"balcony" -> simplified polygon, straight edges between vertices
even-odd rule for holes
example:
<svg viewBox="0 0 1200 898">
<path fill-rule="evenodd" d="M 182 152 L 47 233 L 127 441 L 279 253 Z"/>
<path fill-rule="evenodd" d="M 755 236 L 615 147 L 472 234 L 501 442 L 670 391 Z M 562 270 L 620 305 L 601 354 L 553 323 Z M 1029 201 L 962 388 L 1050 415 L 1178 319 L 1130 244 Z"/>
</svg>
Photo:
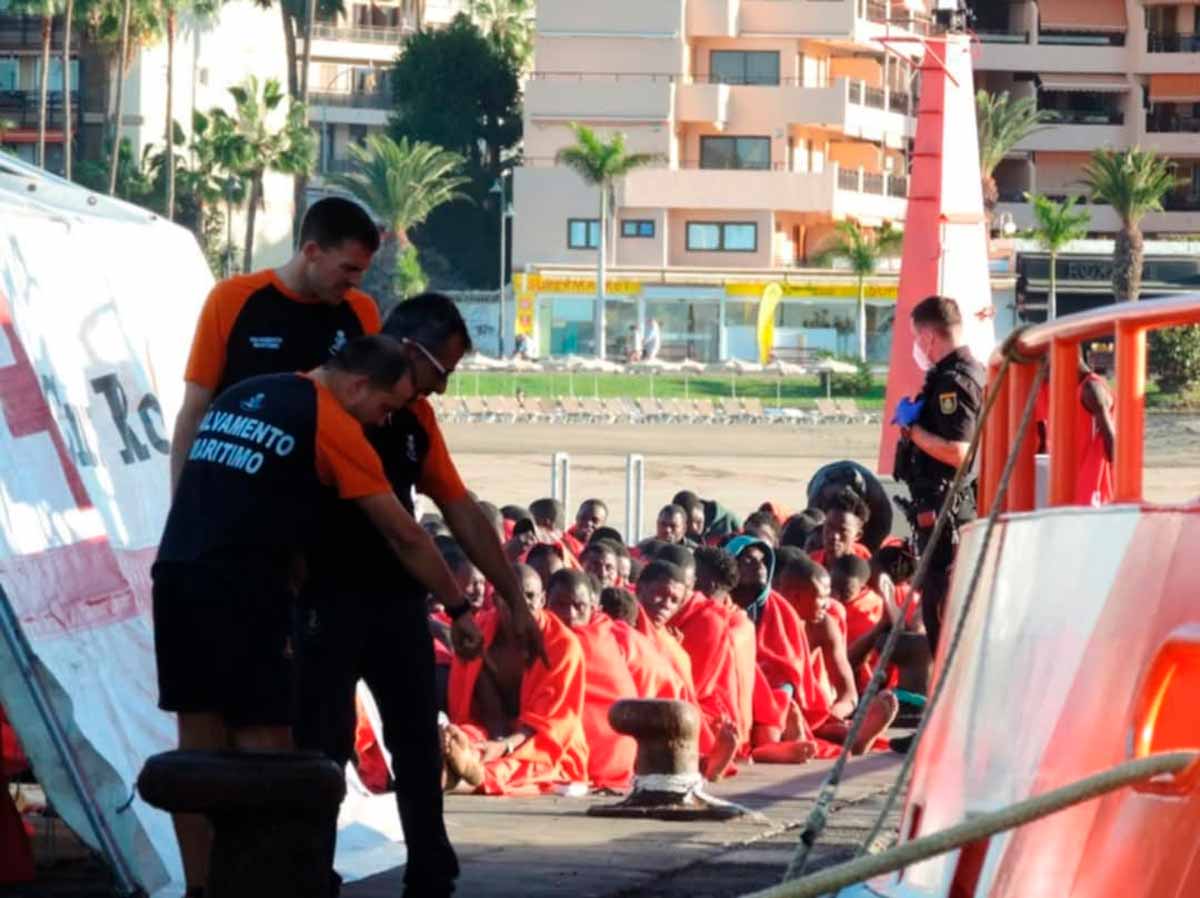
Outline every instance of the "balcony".
<svg viewBox="0 0 1200 898">
<path fill-rule="evenodd" d="M 1031 35 L 1029 31 L 991 30 L 982 30 L 975 32 L 981 43 L 988 44 L 1030 44 Z"/>
<path fill-rule="evenodd" d="M 1200 52 L 1200 35 L 1194 34 L 1171 34 L 1151 32 L 1147 34 L 1147 53 L 1193 53 Z"/>
<path fill-rule="evenodd" d="M 550 119 L 596 121 L 668 121 L 672 112 L 672 96 L 678 76 L 670 74 L 535 72 L 526 86 L 525 105 L 530 119 Z M 705 121 L 718 121 L 722 119 L 714 118 Z"/>
<path fill-rule="evenodd" d="M 581 2 L 577 0 L 539 0 L 537 7 L 537 30 L 541 37 L 583 36 L 610 36 L 635 35 L 639 37 L 679 38 L 684 25 L 682 4 L 676 0 L 653 0 L 605 0 L 601 2 Z"/>
<path fill-rule="evenodd" d="M 1061 45 L 1095 47 L 1124 47 L 1126 36 L 1124 31 L 1103 32 L 1099 31 L 1047 30 L 1040 30 L 1038 37 L 1039 43 L 1045 45 Z"/>
<path fill-rule="evenodd" d="M 394 27 L 355 27 L 314 23 L 312 36 L 316 39 L 382 44 L 396 46 L 416 29 L 407 24 Z"/>
<path fill-rule="evenodd" d="M 1159 234 L 1191 234 L 1200 231 L 1200 196 L 1180 193 L 1167 197 L 1164 201 L 1164 211 L 1148 213 L 1142 221 L 1141 228 L 1148 237 Z M 1113 234 L 1120 230 L 1121 221 L 1110 205 L 1090 203 L 1083 206 L 1092 215 L 1088 230 L 1100 234 Z M 1026 202 L 1002 202 L 997 205 L 996 214 L 1010 213 L 1019 229 L 1027 229 L 1035 226 L 1031 205 Z M 1060 200 L 1065 197 L 1050 195 L 1052 199 Z"/>
<path fill-rule="evenodd" d="M 39 125 L 40 91 L 36 90 L 0 91 L 0 119 L 11 123 L 13 130 L 24 130 L 37 129 Z M 62 131 L 65 121 L 63 95 L 61 91 L 49 91 L 47 98 L 46 129 L 54 131 Z M 77 90 L 71 90 L 72 114 L 75 126 L 79 127 L 82 111 Z"/>
<path fill-rule="evenodd" d="M 391 94 L 381 91 L 364 92 L 311 92 L 308 117 L 310 124 L 330 125 L 341 124 L 381 127 L 386 125 L 393 109 L 393 100 Z"/>
<path fill-rule="evenodd" d="M 0 15 L 0 50 L 25 49 L 41 48 L 42 39 L 42 21 L 41 16 Z M 51 42 L 51 50 L 61 51 L 63 43 L 63 20 L 61 16 L 56 16 L 52 19 Z"/>
<path fill-rule="evenodd" d="M 1174 193 L 1164 197 L 1163 204 L 1164 211 L 1169 212 L 1195 212 L 1200 211 L 1200 196 L 1192 193 Z"/>
<path fill-rule="evenodd" d="M 392 98 L 386 91 L 352 92 L 332 92 L 310 91 L 310 105 L 315 107 L 324 106 L 347 108 L 380 109 L 390 111 L 392 107 Z"/>
<path fill-rule="evenodd" d="M 1150 112 L 1146 118 L 1146 132 L 1151 133 L 1200 133 L 1200 117 L 1182 115 L 1177 113 L 1166 115 L 1160 113 Z"/>
<path fill-rule="evenodd" d="M 837 218 L 849 216 L 874 221 L 900 219 L 905 210 L 906 179 L 833 166 L 821 172 L 794 172 L 781 167 L 765 170 L 698 169 L 693 162 L 676 169 L 642 169 L 626 176 L 618 188 L 618 204 L 623 207 L 734 211 L 756 210 L 821 213 Z"/>
</svg>

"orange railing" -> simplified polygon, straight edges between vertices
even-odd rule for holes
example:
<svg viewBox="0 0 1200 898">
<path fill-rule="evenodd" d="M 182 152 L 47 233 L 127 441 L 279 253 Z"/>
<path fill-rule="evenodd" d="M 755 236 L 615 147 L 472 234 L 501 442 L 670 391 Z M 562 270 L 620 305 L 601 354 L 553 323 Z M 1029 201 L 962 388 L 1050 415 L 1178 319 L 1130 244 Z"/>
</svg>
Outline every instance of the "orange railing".
<svg viewBox="0 0 1200 898">
<path fill-rule="evenodd" d="M 999 379 L 1005 350 L 995 352 L 989 362 L 989 389 L 999 391 L 995 407 L 985 424 L 979 482 L 980 509 L 987 514 L 996 498 L 999 481 L 1036 376 L 1036 364 L 1048 356 L 1050 361 L 1050 431 L 1055 435 L 1050 448 L 1049 506 L 1072 505 L 1077 461 L 1074 457 L 1079 345 L 1084 340 L 1115 338 L 1116 385 L 1115 390 L 1114 503 L 1142 501 L 1144 442 L 1144 404 L 1146 381 L 1146 333 L 1165 327 L 1200 323 L 1200 295 L 1129 303 L 1065 317 L 1018 332 L 1011 341 L 1009 376 Z M 1031 511 L 1035 506 L 1035 463 L 1036 435 L 1031 429 L 1025 439 L 1014 470 L 1004 509 L 1009 512 Z"/>
</svg>

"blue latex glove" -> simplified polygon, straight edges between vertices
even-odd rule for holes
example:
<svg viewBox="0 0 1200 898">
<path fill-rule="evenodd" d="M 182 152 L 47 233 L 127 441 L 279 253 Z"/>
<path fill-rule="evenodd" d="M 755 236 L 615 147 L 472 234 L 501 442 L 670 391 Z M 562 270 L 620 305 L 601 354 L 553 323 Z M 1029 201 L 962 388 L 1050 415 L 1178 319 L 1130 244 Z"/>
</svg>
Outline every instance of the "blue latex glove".
<svg viewBox="0 0 1200 898">
<path fill-rule="evenodd" d="M 924 399 L 914 401 L 904 396 L 898 405 L 892 423 L 902 427 L 911 427 L 918 419 L 925 403 Z"/>
</svg>

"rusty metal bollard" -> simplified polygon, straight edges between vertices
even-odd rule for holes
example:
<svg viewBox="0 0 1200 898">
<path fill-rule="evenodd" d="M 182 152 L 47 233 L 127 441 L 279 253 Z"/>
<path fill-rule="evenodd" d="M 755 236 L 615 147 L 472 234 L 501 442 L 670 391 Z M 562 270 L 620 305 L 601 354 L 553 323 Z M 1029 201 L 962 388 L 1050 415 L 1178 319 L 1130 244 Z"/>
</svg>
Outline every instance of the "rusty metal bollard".
<svg viewBox="0 0 1200 898">
<path fill-rule="evenodd" d="M 609 722 L 616 731 L 633 737 L 638 743 L 633 790 L 627 798 L 615 804 L 594 806 L 588 809 L 588 816 L 653 818 L 671 821 L 706 820 L 727 820 L 753 813 L 743 807 L 709 796 L 704 789 L 705 781 L 699 770 L 699 711 L 693 706 L 682 701 L 629 699 L 614 703 L 609 712 Z"/>
<path fill-rule="evenodd" d="M 329 894 L 334 846 L 329 839 L 329 821 L 336 816 L 345 791 L 344 777 L 337 765 L 317 753 L 258 753 L 172 751 L 150 757 L 138 777 L 138 791 L 149 804 L 171 813 L 201 813 L 211 821 L 214 832 L 209 880 L 206 893 L 209 898 L 325 898 Z"/>
</svg>

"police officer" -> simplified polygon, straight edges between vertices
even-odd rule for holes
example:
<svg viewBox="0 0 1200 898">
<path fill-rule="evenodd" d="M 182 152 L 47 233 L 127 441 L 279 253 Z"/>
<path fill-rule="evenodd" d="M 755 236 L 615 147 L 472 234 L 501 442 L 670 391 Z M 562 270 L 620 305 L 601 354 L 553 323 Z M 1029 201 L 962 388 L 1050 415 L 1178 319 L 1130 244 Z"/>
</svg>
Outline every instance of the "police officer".
<svg viewBox="0 0 1200 898">
<path fill-rule="evenodd" d="M 936 518 L 957 471 L 966 458 L 982 408 L 986 373 L 963 342 L 961 313 L 958 304 L 951 298 L 934 295 L 922 300 L 912 310 L 913 353 L 916 363 L 927 375 L 921 392 L 915 400 L 903 399 L 893 421 L 901 427 L 901 440 L 897 448 L 896 478 L 907 483 L 912 500 L 910 515 L 920 553 L 932 552 L 922 594 L 921 607 L 931 650 L 936 655 L 951 567 L 957 546 L 959 527 L 976 516 L 973 478 L 968 478 L 953 499 L 951 519 L 936 546 L 929 547 Z"/>
</svg>

